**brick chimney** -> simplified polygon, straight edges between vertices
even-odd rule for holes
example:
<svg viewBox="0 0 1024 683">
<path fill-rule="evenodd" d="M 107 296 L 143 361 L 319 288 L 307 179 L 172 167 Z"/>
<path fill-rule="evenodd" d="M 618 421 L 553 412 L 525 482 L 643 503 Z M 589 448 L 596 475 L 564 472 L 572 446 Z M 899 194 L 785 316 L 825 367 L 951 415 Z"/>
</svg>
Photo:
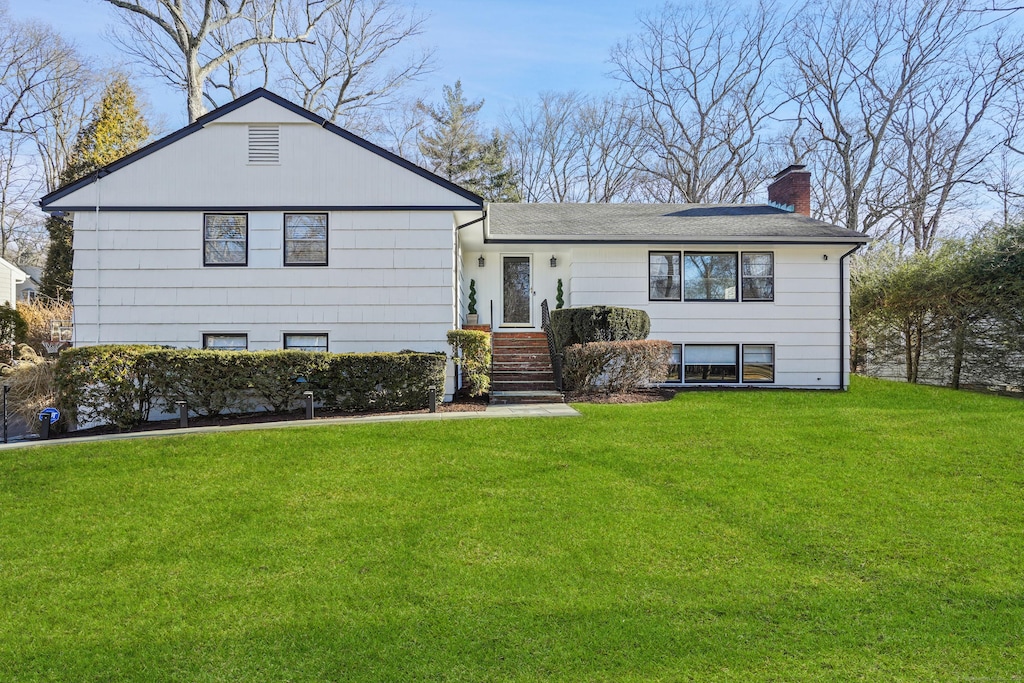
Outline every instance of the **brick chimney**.
<svg viewBox="0 0 1024 683">
<path fill-rule="evenodd" d="M 779 204 L 792 205 L 796 213 L 810 216 L 810 172 L 805 171 L 806 165 L 795 164 L 788 167 L 777 174 L 768 188 L 768 196 L 769 202 Z"/>
</svg>

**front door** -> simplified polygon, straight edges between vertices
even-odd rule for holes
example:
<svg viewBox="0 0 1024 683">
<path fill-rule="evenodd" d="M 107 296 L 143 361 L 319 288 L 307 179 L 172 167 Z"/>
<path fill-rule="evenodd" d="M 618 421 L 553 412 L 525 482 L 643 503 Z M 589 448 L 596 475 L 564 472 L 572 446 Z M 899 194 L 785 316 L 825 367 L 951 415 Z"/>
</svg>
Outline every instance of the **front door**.
<svg viewBox="0 0 1024 683">
<path fill-rule="evenodd" d="M 502 256 L 502 326 L 531 326 L 531 319 L 532 289 L 531 284 L 531 256 Z"/>
</svg>

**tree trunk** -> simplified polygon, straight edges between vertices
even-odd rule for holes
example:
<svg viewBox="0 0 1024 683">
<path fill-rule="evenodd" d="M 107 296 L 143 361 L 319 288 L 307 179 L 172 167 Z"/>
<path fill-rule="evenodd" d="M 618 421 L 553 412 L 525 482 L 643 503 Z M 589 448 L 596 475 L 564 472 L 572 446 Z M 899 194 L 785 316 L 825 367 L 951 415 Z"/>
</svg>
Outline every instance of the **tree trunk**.
<svg viewBox="0 0 1024 683">
<path fill-rule="evenodd" d="M 204 79 L 200 74 L 200 70 L 198 64 L 198 53 L 186 55 L 187 83 L 187 102 L 189 119 L 189 123 L 193 123 L 206 112 L 203 100 L 203 91 Z"/>
</svg>

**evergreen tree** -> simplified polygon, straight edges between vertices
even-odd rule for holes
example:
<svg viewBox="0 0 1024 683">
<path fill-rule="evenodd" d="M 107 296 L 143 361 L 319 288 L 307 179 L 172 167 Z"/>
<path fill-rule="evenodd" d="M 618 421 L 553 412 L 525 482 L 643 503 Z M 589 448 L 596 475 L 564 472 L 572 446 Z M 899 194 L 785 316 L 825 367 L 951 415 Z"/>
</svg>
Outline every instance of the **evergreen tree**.
<svg viewBox="0 0 1024 683">
<path fill-rule="evenodd" d="M 485 101 L 468 102 L 463 93 L 460 80 L 453 86 L 443 86 L 443 103 L 436 105 L 419 102 L 417 106 L 432 122 L 431 131 L 420 133 L 419 150 L 431 171 L 480 195 L 489 201 L 520 201 L 520 196 L 513 172 L 506 163 L 507 141 L 496 129 L 488 141 L 481 133 L 476 118 Z"/>
<path fill-rule="evenodd" d="M 60 177 L 61 185 L 67 185 L 88 175 L 138 149 L 150 134 L 149 126 L 138 107 L 136 95 L 126 76 L 118 75 L 106 88 L 99 103 L 95 106 L 89 120 L 79 132 L 69 156 L 67 165 Z M 46 225 L 50 238 L 46 264 L 42 276 L 40 291 L 42 295 L 57 299 L 70 299 L 73 279 L 73 228 L 69 217 L 50 217 Z"/>
</svg>

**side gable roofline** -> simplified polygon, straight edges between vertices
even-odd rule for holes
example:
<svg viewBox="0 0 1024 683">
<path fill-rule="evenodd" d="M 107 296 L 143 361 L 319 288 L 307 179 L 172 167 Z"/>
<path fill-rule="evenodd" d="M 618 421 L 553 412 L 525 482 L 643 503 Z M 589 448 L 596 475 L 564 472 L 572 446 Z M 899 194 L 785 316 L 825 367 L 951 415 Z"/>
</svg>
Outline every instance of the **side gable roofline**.
<svg viewBox="0 0 1024 683">
<path fill-rule="evenodd" d="M 39 204 L 44 211 L 51 203 L 103 177 L 200 130 L 208 124 L 260 98 L 264 98 L 317 125 L 434 183 L 441 186 L 482 207 L 483 199 L 474 193 L 348 131 L 318 115 L 297 105 L 266 89 L 258 88 L 233 101 L 205 114 L 194 122 L 117 160 L 78 180 L 41 197 Z"/>
</svg>

